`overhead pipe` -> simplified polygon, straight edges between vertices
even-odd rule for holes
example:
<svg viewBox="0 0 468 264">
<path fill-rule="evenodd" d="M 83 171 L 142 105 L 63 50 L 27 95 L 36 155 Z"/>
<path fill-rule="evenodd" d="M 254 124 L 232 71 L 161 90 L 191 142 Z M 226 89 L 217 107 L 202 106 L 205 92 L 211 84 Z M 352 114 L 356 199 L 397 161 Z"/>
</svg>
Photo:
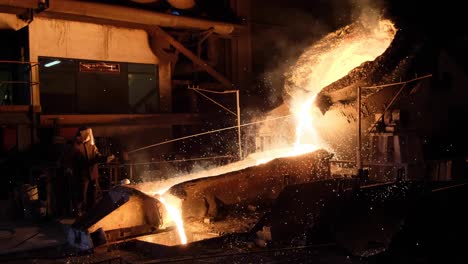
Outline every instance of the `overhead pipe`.
<svg viewBox="0 0 468 264">
<path fill-rule="evenodd" d="M 150 11 L 115 5 L 87 2 L 72 0 L 51 1 L 49 3 L 49 8 L 38 16 L 75 20 L 79 18 L 95 19 L 101 22 L 105 21 L 124 22 L 148 26 L 155 26 L 206 30 L 212 29 L 216 33 L 223 35 L 231 34 L 236 28 L 241 26 L 233 24 L 206 20 L 188 17 L 180 16 Z M 15 1 L 6 1 L 13 5 Z"/>
</svg>

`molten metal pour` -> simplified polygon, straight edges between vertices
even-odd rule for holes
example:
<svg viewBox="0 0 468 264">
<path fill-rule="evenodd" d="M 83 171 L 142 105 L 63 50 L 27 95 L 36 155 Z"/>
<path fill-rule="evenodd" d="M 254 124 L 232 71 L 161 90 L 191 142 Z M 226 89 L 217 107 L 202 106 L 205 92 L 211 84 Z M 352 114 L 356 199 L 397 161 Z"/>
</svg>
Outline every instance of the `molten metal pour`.
<svg viewBox="0 0 468 264">
<path fill-rule="evenodd" d="M 185 232 L 185 230 L 183 224 L 182 216 L 180 208 L 180 201 L 178 208 L 175 206 L 168 203 L 162 194 L 158 199 L 165 207 L 169 215 L 176 225 L 181 244 L 187 244 L 187 238 Z"/>
<path fill-rule="evenodd" d="M 388 20 L 381 20 L 371 25 L 360 21 L 330 34 L 305 51 L 291 71 L 287 73 L 288 79 L 286 90 L 291 97 L 290 106 L 290 111 L 294 113 L 296 119 L 294 139 L 290 142 L 281 142 L 267 151 L 251 154 L 244 160 L 221 167 L 173 178 L 158 184 L 157 190 L 149 192 L 161 194 L 159 199 L 165 206 L 172 220 L 176 224 L 182 245 L 188 242 L 185 233 L 181 215 L 180 204 L 176 205 L 174 200 L 170 202 L 166 201 L 164 193 L 173 185 L 194 179 L 220 175 L 220 174 L 266 163 L 276 158 L 295 156 L 314 151 L 320 148 L 327 148 L 314 126 L 314 120 L 318 110 L 313 106 L 315 98 L 321 89 L 347 75 L 350 71 L 364 62 L 374 60 L 388 48 L 396 32 L 392 22 Z M 283 131 L 275 126 L 269 129 L 273 135 L 278 134 L 285 135 L 290 134 L 291 127 L 286 127 Z"/>
</svg>

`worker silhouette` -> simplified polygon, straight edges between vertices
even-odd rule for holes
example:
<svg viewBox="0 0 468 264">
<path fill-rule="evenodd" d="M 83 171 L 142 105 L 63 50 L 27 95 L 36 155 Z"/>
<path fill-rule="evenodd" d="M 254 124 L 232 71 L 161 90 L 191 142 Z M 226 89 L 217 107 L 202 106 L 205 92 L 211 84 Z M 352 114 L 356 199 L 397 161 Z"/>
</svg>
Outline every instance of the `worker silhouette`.
<svg viewBox="0 0 468 264">
<path fill-rule="evenodd" d="M 101 163 L 106 163 L 110 162 L 114 159 L 114 155 L 105 156 L 101 154 L 96 146 L 91 128 L 83 126 L 79 128 L 65 155 L 65 171 L 70 180 L 70 188 L 72 192 L 72 204 L 74 213 L 76 216 L 80 216 L 93 206 L 98 198 L 100 192 L 98 166 Z"/>
</svg>

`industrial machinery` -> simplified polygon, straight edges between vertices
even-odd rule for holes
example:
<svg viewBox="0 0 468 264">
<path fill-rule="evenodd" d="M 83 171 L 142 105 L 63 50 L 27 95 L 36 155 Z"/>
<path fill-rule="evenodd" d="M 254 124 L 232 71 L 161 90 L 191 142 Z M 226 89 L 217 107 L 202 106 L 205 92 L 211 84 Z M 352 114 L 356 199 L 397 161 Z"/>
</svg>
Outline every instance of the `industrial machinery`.
<svg viewBox="0 0 468 264">
<path fill-rule="evenodd" d="M 267 163 L 220 175 L 182 182 L 171 187 L 165 194 L 159 195 L 146 194 L 138 190 L 136 186 L 127 185 L 115 187 L 108 192 L 89 213 L 75 222 L 69 230 L 69 240 L 72 245 L 84 249 L 89 249 L 102 244 L 106 244 L 151 234 L 151 238 L 144 238 L 158 243 L 174 245 L 178 243 L 174 220 L 169 216 L 169 212 L 162 199 L 172 197 L 181 201 L 182 217 L 189 242 L 200 240 L 216 235 L 232 232 L 245 232 L 252 228 L 262 216 L 262 212 L 268 211 L 274 201 L 286 186 L 331 178 L 329 162 L 332 155 L 326 151 L 321 150 L 310 153 L 293 157 L 275 159 Z M 207 221 L 215 225 L 208 228 L 199 225 Z"/>
</svg>

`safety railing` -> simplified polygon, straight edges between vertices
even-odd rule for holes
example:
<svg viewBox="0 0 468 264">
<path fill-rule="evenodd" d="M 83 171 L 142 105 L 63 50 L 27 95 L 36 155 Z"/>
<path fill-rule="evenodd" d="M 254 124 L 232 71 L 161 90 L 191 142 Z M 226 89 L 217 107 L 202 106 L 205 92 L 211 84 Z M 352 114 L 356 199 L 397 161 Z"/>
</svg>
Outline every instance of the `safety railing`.
<svg viewBox="0 0 468 264">
<path fill-rule="evenodd" d="M 236 160 L 236 156 L 226 155 L 222 156 L 192 158 L 185 158 L 166 160 L 138 161 L 125 161 L 121 163 L 116 162 L 100 164 L 99 169 L 101 180 L 101 187 L 104 191 L 121 184 L 121 181 L 127 179 L 131 182 L 158 181 L 193 172 L 199 168 L 217 167 L 227 164 Z"/>
<path fill-rule="evenodd" d="M 370 178 L 379 181 L 388 182 L 386 181 L 404 180 L 409 179 L 408 172 L 408 163 L 375 162 L 369 162 L 364 161 L 362 165 L 363 165 L 363 169 L 367 170 Z M 338 176 L 351 177 L 356 176 L 357 172 L 356 161 L 340 160 L 331 160 L 330 163 L 331 171 L 332 175 Z"/>
<path fill-rule="evenodd" d="M 39 62 L 12 61 L 6 60 L 0 60 L 0 69 L 4 73 L 0 78 L 0 106 L 25 105 L 29 106 L 33 104 L 33 87 L 40 83 L 31 81 L 31 72 L 32 68 L 38 66 Z"/>
</svg>

